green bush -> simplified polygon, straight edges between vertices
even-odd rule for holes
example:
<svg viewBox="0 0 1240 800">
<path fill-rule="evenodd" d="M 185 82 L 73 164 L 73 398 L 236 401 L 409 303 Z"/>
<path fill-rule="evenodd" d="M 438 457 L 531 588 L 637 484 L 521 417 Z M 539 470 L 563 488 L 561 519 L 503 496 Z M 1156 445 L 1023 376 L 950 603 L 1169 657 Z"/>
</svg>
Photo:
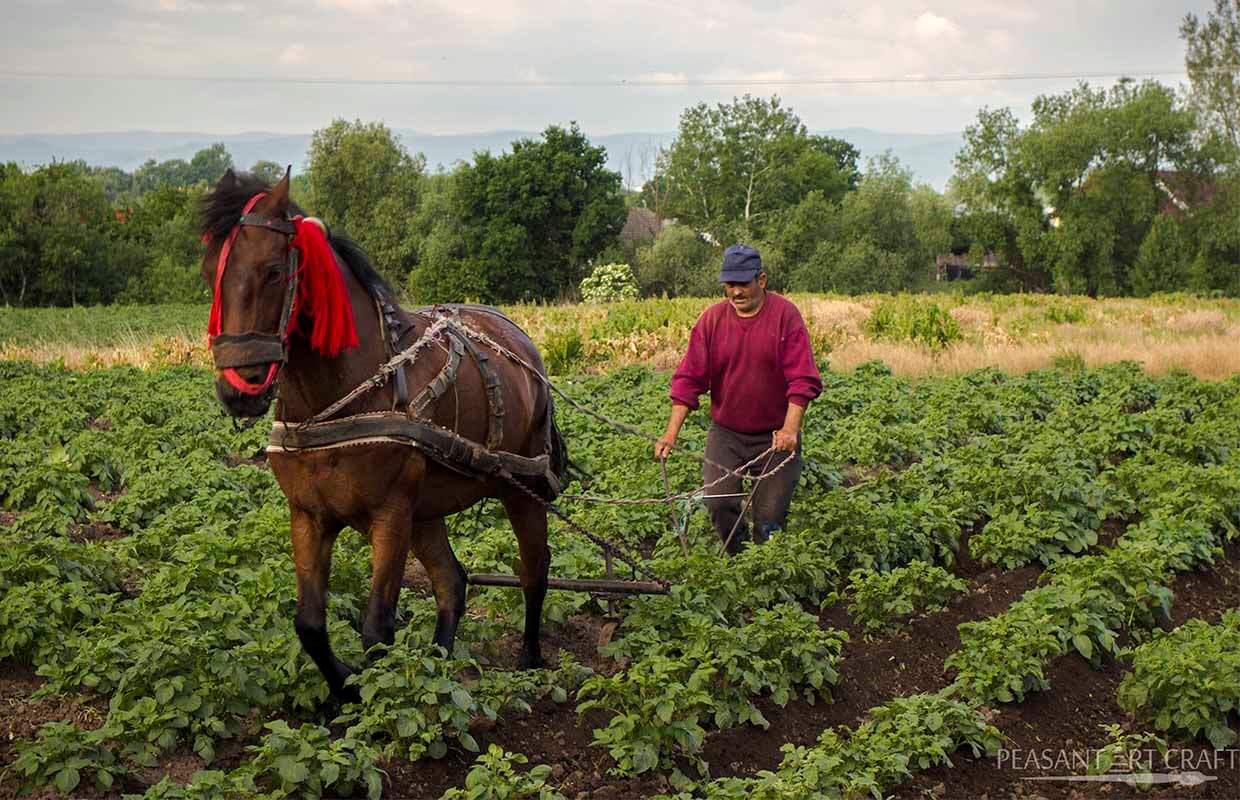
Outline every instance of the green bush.
<svg viewBox="0 0 1240 800">
<path fill-rule="evenodd" d="M 965 589 L 966 583 L 941 568 L 922 561 L 913 561 L 909 565 L 883 573 L 872 570 L 859 570 L 851 576 L 851 589 L 854 599 L 847 609 L 855 622 L 861 625 L 868 636 L 896 628 L 895 622 L 903 617 L 943 607 L 950 596 Z"/>
<path fill-rule="evenodd" d="M 642 296 L 708 296 L 717 294 L 718 288 L 714 281 L 718 267 L 718 250 L 698 236 L 694 230 L 685 225 L 671 224 L 659 231 L 653 245 L 638 252 L 635 276 Z"/>
<path fill-rule="evenodd" d="M 874 340 L 910 341 L 932 349 L 942 348 L 962 338 L 961 326 L 946 310 L 934 303 L 919 299 L 902 297 L 881 301 L 863 325 L 864 332 Z"/>
<path fill-rule="evenodd" d="M 628 264 L 618 263 L 610 263 L 597 265 L 590 275 L 581 281 L 580 290 L 583 301 L 589 303 L 602 303 L 635 299 L 638 295 L 637 284 L 631 268 Z"/>
<path fill-rule="evenodd" d="M 1200 620 L 1191 620 L 1173 632 L 1132 650 L 1132 671 L 1125 677 L 1118 690 L 1118 703 L 1124 710 L 1151 720 L 1158 730 L 1182 732 L 1194 737 L 1204 734 L 1214 747 L 1220 749 L 1232 746 L 1237 737 L 1229 719 L 1240 706 L 1240 612 L 1233 610 L 1225 614 L 1220 624 L 1212 626 Z"/>
</svg>

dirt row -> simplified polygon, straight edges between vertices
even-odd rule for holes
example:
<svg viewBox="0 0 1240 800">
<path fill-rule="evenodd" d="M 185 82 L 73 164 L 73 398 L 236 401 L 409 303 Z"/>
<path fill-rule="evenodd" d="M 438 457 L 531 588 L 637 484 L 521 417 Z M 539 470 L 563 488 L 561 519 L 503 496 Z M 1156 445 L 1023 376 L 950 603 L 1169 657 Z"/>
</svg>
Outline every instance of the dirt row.
<svg viewBox="0 0 1240 800">
<path fill-rule="evenodd" d="M 1002 707 L 994 722 L 1007 738 L 1007 753 L 999 757 L 976 759 L 961 757 L 952 768 L 942 767 L 922 772 L 895 793 L 897 797 L 986 798 L 990 800 L 1053 798 L 1230 798 L 1240 798 L 1240 749 L 1218 753 L 1196 742 L 1168 740 L 1174 752 L 1165 766 L 1193 768 L 1214 778 L 1196 786 L 1176 784 L 1157 786 L 1148 792 L 1122 783 L 1088 783 L 1072 781 L 1032 781 L 1027 779 L 1082 774 L 1083 770 L 1062 768 L 1109 743 L 1103 725 L 1118 724 L 1131 733 L 1152 730 L 1119 709 L 1115 695 L 1127 668 L 1109 657 L 1100 670 L 1093 670 L 1081 656 L 1074 654 L 1056 660 L 1045 672 L 1052 689 L 1028 696 L 1025 702 Z M 1225 610 L 1240 606 L 1240 541 L 1226 548 L 1224 557 L 1211 571 L 1181 575 L 1173 584 L 1172 626 L 1177 626 L 1193 618 L 1216 624 Z M 1163 764 L 1155 761 L 1156 771 L 1163 771 Z"/>
<path fill-rule="evenodd" d="M 983 567 L 966 559 L 957 565 L 957 573 L 969 577 L 969 588 L 951 600 L 947 609 L 913 621 L 901 635 L 866 642 L 840 603 L 825 611 L 820 624 L 846 631 L 850 637 L 841 654 L 839 685 L 832 690 L 833 702 L 795 700 L 781 708 L 765 697 L 755 702 L 771 724 L 767 730 L 746 726 L 710 733 L 701 755 L 711 767 L 711 777 L 741 776 L 779 767 L 784 743 L 813 745 L 823 730 L 834 725 L 856 725 L 870 709 L 894 697 L 933 691 L 951 682 L 943 667 L 944 659 L 959 648 L 958 625 L 1000 614 L 1036 584 L 1041 570 L 1035 565 L 1011 571 Z M 613 763 L 603 748 L 591 747 L 592 729 L 607 724 L 604 716 L 591 714 L 579 720 L 571 705 L 557 706 L 547 703 L 530 713 L 474 734 L 483 747 L 493 742 L 553 767 L 551 782 L 567 797 L 582 800 L 643 797 L 671 790 L 663 776 L 642 776 L 631 780 L 607 775 Z M 391 798 L 436 797 L 449 787 L 462 785 L 470 764 L 467 754 L 452 752 L 440 762 L 392 762 L 385 766 L 391 778 Z M 574 616 L 566 626 L 548 626 L 546 653 L 553 659 L 563 647 L 587 665 L 597 661 L 593 640 L 599 620 Z"/>
<path fill-rule="evenodd" d="M 831 703 L 794 701 L 782 709 L 764 698 L 757 703 L 771 724 L 768 730 L 745 727 L 711 733 L 702 754 L 715 777 L 740 776 L 779 766 L 784 743 L 812 745 L 825 728 L 859 723 L 870 709 L 892 698 L 940 689 L 951 680 L 943 668 L 944 659 L 959 648 L 958 625 L 1002 613 L 1036 584 L 1041 570 L 1035 565 L 1012 571 L 987 568 L 964 557 L 954 570 L 970 583 L 967 591 L 954 597 L 945 610 L 912 621 L 902 635 L 865 642 L 840 603 L 823 613 L 821 623 L 850 633 L 840 661 L 840 679 Z M 592 746 L 592 730 L 607 723 L 601 713 L 578 717 L 571 702 L 561 706 L 546 701 L 520 717 L 497 724 L 483 723 L 473 731 L 483 749 L 492 742 L 553 767 L 551 782 L 568 797 L 589 800 L 644 797 L 671 789 L 662 775 L 623 780 L 606 774 L 612 762 L 604 749 Z M 1106 742 L 1100 724 L 1115 723 L 1132 726 L 1132 722 L 1115 704 L 1115 693 L 1124 667 L 1109 661 L 1097 672 L 1076 655 L 1061 658 L 1046 670 L 1052 689 L 1001 709 L 995 721 L 1013 750 L 1098 747 Z M 954 767 L 929 770 L 898 791 L 900 797 L 1126 797 L 1126 787 L 1110 784 L 1093 787 L 1023 781 L 1041 773 L 1000 768 L 995 759 L 962 759 Z M 28 668 L 4 661 L 0 665 L 0 764 L 11 760 L 11 740 L 31 737 L 41 723 L 66 718 L 91 729 L 101 724 L 107 701 L 52 698 L 35 703 L 28 699 L 42 681 Z M 1224 609 L 1240 605 L 1240 545 L 1235 545 L 1213 572 L 1181 576 L 1174 584 L 1173 625 L 1195 617 L 1216 622 Z M 455 748 L 442 761 L 390 761 L 381 765 L 388 776 L 385 798 L 435 798 L 449 787 L 462 785 L 474 755 Z M 561 625 L 546 625 L 545 654 L 551 662 L 565 649 L 583 663 L 603 667 L 595 649 L 602 620 L 581 615 Z M 1240 772 L 1229 770 L 1213 773 L 1220 779 L 1196 788 L 1170 787 L 1152 796 L 1240 797 Z M 183 780 L 203 765 L 190 754 L 171 755 L 162 769 Z M 498 643 L 501 663 L 509 649 L 514 660 L 519 641 L 515 635 Z M 1124 525 L 1107 523 L 1101 544 L 1105 546 L 1121 533 Z M 14 796 L 14 786 L 0 786 L 0 800 Z M 967 532 L 961 550 L 967 554 Z"/>
</svg>

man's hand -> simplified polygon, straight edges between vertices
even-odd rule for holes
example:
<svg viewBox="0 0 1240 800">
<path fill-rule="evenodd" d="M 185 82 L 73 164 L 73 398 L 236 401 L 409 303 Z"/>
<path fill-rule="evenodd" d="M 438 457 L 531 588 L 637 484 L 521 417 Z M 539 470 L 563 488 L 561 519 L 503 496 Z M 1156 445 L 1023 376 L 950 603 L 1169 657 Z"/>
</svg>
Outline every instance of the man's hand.
<svg viewBox="0 0 1240 800">
<path fill-rule="evenodd" d="M 686 405 L 673 401 L 671 412 L 665 433 L 657 440 L 654 450 L 654 458 L 658 461 L 665 461 L 675 445 L 679 432 L 690 410 Z"/>
<path fill-rule="evenodd" d="M 785 427 L 774 432 L 773 437 L 772 445 L 776 451 L 791 452 L 795 452 L 798 439 L 798 429 Z"/>
</svg>

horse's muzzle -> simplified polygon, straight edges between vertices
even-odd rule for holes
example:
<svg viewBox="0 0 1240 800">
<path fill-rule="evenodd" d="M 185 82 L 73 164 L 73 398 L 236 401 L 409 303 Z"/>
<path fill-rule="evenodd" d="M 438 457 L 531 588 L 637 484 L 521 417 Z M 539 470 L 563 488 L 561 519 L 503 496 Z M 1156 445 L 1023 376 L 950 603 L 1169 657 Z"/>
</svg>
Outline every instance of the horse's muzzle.
<svg viewBox="0 0 1240 800">
<path fill-rule="evenodd" d="M 263 416 L 269 408 L 275 393 L 275 385 L 273 367 L 278 370 L 278 364 L 265 364 L 218 371 L 215 384 L 217 398 L 231 416 L 249 418 Z M 262 387 L 257 391 L 253 391 L 257 387 Z"/>
</svg>

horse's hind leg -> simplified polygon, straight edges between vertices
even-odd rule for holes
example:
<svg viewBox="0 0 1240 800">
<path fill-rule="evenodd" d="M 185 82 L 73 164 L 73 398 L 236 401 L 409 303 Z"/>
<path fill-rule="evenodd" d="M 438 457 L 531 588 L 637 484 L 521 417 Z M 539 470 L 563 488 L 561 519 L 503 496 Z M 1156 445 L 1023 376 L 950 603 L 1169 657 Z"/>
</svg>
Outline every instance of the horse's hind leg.
<svg viewBox="0 0 1240 800">
<path fill-rule="evenodd" d="M 442 647 L 451 655 L 457 630 L 466 606 L 466 574 L 452 550 L 444 521 L 439 519 L 415 523 L 413 530 L 413 546 L 416 555 L 423 565 L 430 579 L 435 597 L 438 611 L 433 643 Z"/>
<path fill-rule="evenodd" d="M 335 656 L 330 647 L 326 625 L 326 602 L 331 563 L 332 548 L 340 530 L 341 525 L 328 523 L 305 511 L 292 509 L 290 527 L 297 588 L 297 608 L 295 620 L 295 629 L 304 649 L 319 668 L 334 696 L 349 702 L 360 702 L 359 690 L 354 686 L 345 686 L 345 680 L 353 671 Z"/>
<path fill-rule="evenodd" d="M 537 668 L 543 665 L 540 644 L 540 631 L 542 611 L 547 589 L 550 554 L 547 538 L 547 512 L 542 505 L 522 493 L 514 491 L 502 497 L 504 507 L 518 539 L 521 565 L 520 578 L 525 598 L 525 631 L 520 666 L 524 668 Z"/>
<path fill-rule="evenodd" d="M 377 644 L 391 645 L 394 641 L 396 608 L 411 541 L 411 523 L 406 509 L 383 515 L 372 523 L 369 533 L 372 550 L 372 572 L 371 591 L 362 628 L 363 645 L 368 651 Z"/>
</svg>

